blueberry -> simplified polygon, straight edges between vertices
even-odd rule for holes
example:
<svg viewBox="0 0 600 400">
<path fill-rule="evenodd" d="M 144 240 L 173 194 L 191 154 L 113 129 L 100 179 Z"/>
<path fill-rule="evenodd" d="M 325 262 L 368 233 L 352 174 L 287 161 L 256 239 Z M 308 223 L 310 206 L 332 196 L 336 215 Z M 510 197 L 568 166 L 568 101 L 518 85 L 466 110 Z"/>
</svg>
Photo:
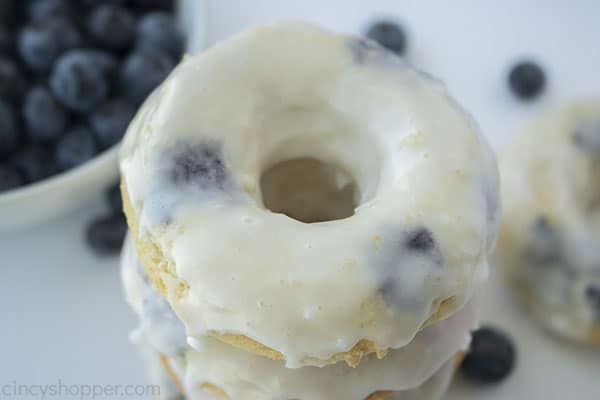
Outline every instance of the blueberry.
<svg viewBox="0 0 600 400">
<path fill-rule="evenodd" d="M 166 52 L 175 58 L 179 58 L 183 51 L 183 39 L 177 27 L 173 15 L 166 12 L 152 12 L 142 17 L 138 24 L 138 47 L 143 48 L 157 49 Z"/>
<path fill-rule="evenodd" d="M 71 110 L 77 112 L 87 112 L 102 103 L 107 98 L 109 90 L 109 84 L 108 79 L 102 67 L 97 63 L 97 59 L 89 52 L 84 50 L 74 50 L 64 54 L 58 60 L 50 77 L 50 86 L 55 97 L 65 106 Z"/>
<path fill-rule="evenodd" d="M 431 233 L 427 228 L 421 228 L 409 234 L 406 243 L 406 247 L 411 250 L 421 251 L 425 252 L 433 250 L 435 247 L 435 242 Z"/>
<path fill-rule="evenodd" d="M 393 279 L 385 279 L 381 284 L 378 289 L 378 291 L 384 300 L 386 304 L 391 305 L 399 303 L 400 299 L 398 294 L 399 288 L 398 282 Z"/>
<path fill-rule="evenodd" d="M 435 240 L 431 231 L 424 227 L 416 229 L 411 232 L 409 232 L 405 240 L 405 247 L 412 252 L 419 252 L 426 256 L 438 266 L 443 265 L 444 261 L 441 251 L 437 246 Z"/>
<path fill-rule="evenodd" d="M 135 105 L 140 105 L 145 99 L 168 75 L 175 65 L 174 60 L 166 54 L 158 51 L 143 50 L 132 53 L 125 61 L 120 70 L 120 83 L 122 93 Z"/>
<path fill-rule="evenodd" d="M 574 131 L 573 138 L 576 145 L 582 150 L 591 154 L 600 156 L 600 119 L 587 119 L 579 122 Z"/>
<path fill-rule="evenodd" d="M 91 249 L 99 256 L 106 256 L 117 255 L 120 253 L 127 230 L 127 225 L 124 215 L 120 213 L 116 213 L 108 216 L 99 217 L 91 222 L 86 229 L 86 240 Z"/>
<path fill-rule="evenodd" d="M 530 230 L 530 234 L 529 238 L 525 244 L 525 256 L 531 261 L 539 265 L 544 266 L 553 263 L 560 262 L 562 258 L 562 241 L 559 232 L 550 222 L 546 217 L 540 215 L 533 223 Z"/>
<path fill-rule="evenodd" d="M 0 97 L 14 103 L 18 103 L 25 92 L 26 82 L 16 62 L 5 56 L 0 56 Z"/>
<path fill-rule="evenodd" d="M 126 4 L 128 0 L 80 0 L 83 4 L 84 5 L 89 7 L 96 6 L 103 4 L 121 5 L 125 5 Z"/>
<path fill-rule="evenodd" d="M 405 54 L 406 46 L 406 36 L 402 28 L 396 23 L 389 21 L 381 21 L 374 24 L 367 30 L 366 35 L 368 38 L 375 41 L 385 48 L 399 55 Z"/>
<path fill-rule="evenodd" d="M 168 11 L 173 11 L 175 7 L 175 0 L 131 0 L 131 2 L 134 7 L 143 11 L 161 10 Z"/>
<path fill-rule="evenodd" d="M 64 171 L 80 165 L 94 157 L 96 153 L 96 144 L 91 130 L 84 126 L 77 126 L 68 131 L 57 143 L 55 149 L 55 161 L 59 170 Z"/>
<path fill-rule="evenodd" d="M 121 184 L 117 183 L 112 186 L 106 191 L 106 195 L 107 201 L 109 206 L 113 212 L 119 213 L 123 211 L 122 197 L 121 196 L 120 185 Z"/>
<path fill-rule="evenodd" d="M 171 151 L 172 163 L 168 172 L 170 181 L 178 186 L 185 185 L 190 185 L 205 190 L 224 189 L 227 178 L 227 174 L 222 156 L 222 147 L 217 143 L 207 143 L 186 144 L 180 143 Z"/>
<path fill-rule="evenodd" d="M 54 18 L 44 21 L 43 23 L 27 26 L 20 32 L 18 40 L 18 47 L 21 57 L 27 66 L 37 72 L 44 72 L 49 71 L 56 60 L 66 50 L 81 46 L 83 42 L 81 35 L 74 25 L 66 20 L 58 18 Z"/>
<path fill-rule="evenodd" d="M 0 158 L 9 155 L 15 151 L 19 144 L 19 128 L 15 111 L 8 103 L 0 99 Z"/>
<path fill-rule="evenodd" d="M 540 95 L 544 88 L 546 83 L 546 80 L 544 72 L 536 63 L 528 61 L 517 63 L 510 71 L 508 79 L 509 81 L 509 85 L 515 95 L 524 100 L 530 100 Z"/>
<path fill-rule="evenodd" d="M 0 0 L 0 25 L 7 27 L 14 27 L 20 25 L 23 17 L 20 2 L 23 0 Z"/>
<path fill-rule="evenodd" d="M 27 9 L 27 13 L 30 21 L 34 23 L 39 23 L 51 18 L 58 17 L 66 19 L 72 19 L 74 15 L 73 6 L 70 0 L 29 0 Z"/>
<path fill-rule="evenodd" d="M 126 9 L 117 5 L 111 4 L 102 4 L 94 9 L 90 14 L 87 21 L 87 32 L 94 41 L 105 48 L 117 51 L 126 50 L 132 45 L 135 37 L 135 17 Z"/>
<path fill-rule="evenodd" d="M 123 136 L 130 122 L 135 114 L 135 108 L 128 103 L 120 99 L 114 99 L 103 104 L 96 109 L 90 114 L 89 119 L 90 125 L 95 134 L 98 143 L 101 149 L 105 149 L 110 147 L 117 143 Z"/>
<path fill-rule="evenodd" d="M 586 298 L 596 317 L 596 319 L 600 320 L 600 286 L 595 285 L 591 285 L 586 288 L 585 294 Z"/>
<path fill-rule="evenodd" d="M 58 138 L 62 134 L 66 127 L 68 122 L 68 114 L 62 106 L 57 101 L 49 90 L 44 87 L 38 86 L 30 90 L 24 101 L 23 110 L 23 116 L 29 136 L 32 142 L 37 142 L 52 141 Z"/>
<path fill-rule="evenodd" d="M 23 185 L 24 183 L 22 178 L 18 172 L 13 166 L 7 165 L 0 165 L 0 193 L 6 191 L 17 188 Z"/>
<path fill-rule="evenodd" d="M 89 57 L 91 61 L 96 65 L 107 79 L 112 79 L 117 76 L 118 68 L 118 60 L 110 53 L 106 51 L 98 49 L 80 49 L 76 51 L 83 57 Z"/>
<path fill-rule="evenodd" d="M 48 177 L 57 172 L 51 156 L 47 148 L 38 146 L 29 146 L 14 156 L 12 160 L 12 164 L 24 179 L 26 183 L 31 183 L 39 181 Z"/>
<path fill-rule="evenodd" d="M 0 55 L 12 55 L 14 50 L 13 42 L 14 40 L 10 31 L 4 26 L 0 26 Z"/>
<path fill-rule="evenodd" d="M 497 383 L 507 377 L 512 371 L 514 367 L 516 357 L 514 345 L 506 334 L 494 328 L 488 327 L 483 327 L 472 333 L 472 340 L 469 351 L 461 363 L 460 369 L 464 376 L 475 382 L 486 384 Z"/>
</svg>

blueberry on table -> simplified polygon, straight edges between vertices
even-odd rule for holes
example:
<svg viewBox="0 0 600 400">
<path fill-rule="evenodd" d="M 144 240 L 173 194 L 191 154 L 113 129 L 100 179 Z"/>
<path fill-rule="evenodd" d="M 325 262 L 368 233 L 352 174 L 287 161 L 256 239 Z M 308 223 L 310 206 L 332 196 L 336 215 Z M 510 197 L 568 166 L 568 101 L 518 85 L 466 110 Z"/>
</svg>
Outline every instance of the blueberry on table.
<svg viewBox="0 0 600 400">
<path fill-rule="evenodd" d="M 504 333 L 492 327 L 483 327 L 472 333 L 472 339 L 469 351 L 461 363 L 460 369 L 463 375 L 473 381 L 484 384 L 498 383 L 508 376 L 512 371 L 514 367 L 516 357 L 514 345 L 508 336 Z"/>
<path fill-rule="evenodd" d="M 529 61 L 525 61 L 517 64 L 511 69 L 508 78 L 510 87 L 515 95 L 520 98 L 526 100 L 530 100 L 539 96 L 545 87 L 546 79 L 544 72 L 538 64 Z"/>
<path fill-rule="evenodd" d="M 399 55 L 405 54 L 406 46 L 406 36 L 402 28 L 396 23 L 389 21 L 380 21 L 375 23 L 367 30 L 366 35 L 368 38 L 373 40 L 378 43 L 383 47 Z"/>
<path fill-rule="evenodd" d="M 0 193 L 3 192 L 20 187 L 25 183 L 22 178 L 18 172 L 13 166 L 7 165 L 0 165 Z"/>
<path fill-rule="evenodd" d="M 72 2 L 69 0 L 29 0 L 27 6 L 27 14 L 31 22 L 35 23 L 39 23 L 50 18 L 59 17 L 66 19 L 70 19 L 74 17 L 74 11 Z"/>
<path fill-rule="evenodd" d="M 168 75 L 175 65 L 174 60 L 168 54 L 158 51 L 145 49 L 136 51 L 129 55 L 121 67 L 120 74 L 120 87 L 122 94 L 126 96 L 134 105 L 140 105 L 145 99 Z"/>
<path fill-rule="evenodd" d="M 92 221 L 88 226 L 86 230 L 86 239 L 88 244 L 95 254 L 102 256 L 119 255 L 127 230 L 127 226 L 125 218 L 122 213 L 116 213 L 108 216 L 103 216 Z"/>
<path fill-rule="evenodd" d="M 33 183 L 41 180 L 53 175 L 56 171 L 56 167 L 47 148 L 39 146 L 30 146 L 14 155 L 15 156 L 11 159 L 13 167 L 18 171 L 25 181 L 25 183 Z"/>
<path fill-rule="evenodd" d="M 97 64 L 97 60 L 89 51 L 83 50 L 72 50 L 62 55 L 57 62 L 50 77 L 50 86 L 55 97 L 65 106 L 69 109 L 76 112 L 87 112 L 105 101 L 108 95 L 109 89 L 109 85 L 108 78 L 101 65 Z"/>
<path fill-rule="evenodd" d="M 11 105 L 0 99 L 0 158 L 4 157 L 9 155 L 17 149 L 19 144 L 19 128 L 16 114 Z"/>
<path fill-rule="evenodd" d="M 55 147 L 55 161 L 58 168 L 61 171 L 67 170 L 80 165 L 94 157 L 97 152 L 97 147 L 91 130 L 84 126 L 77 126 L 68 131 L 57 143 Z"/>
<path fill-rule="evenodd" d="M 52 18 L 41 23 L 27 26 L 20 32 L 18 40 L 18 47 L 19 53 L 25 64 L 34 71 L 39 72 L 45 72 L 49 71 L 56 60 L 66 50 L 81 46 L 83 42 L 82 36 L 74 25 L 65 19 L 59 18 Z"/>
<path fill-rule="evenodd" d="M 135 108 L 126 101 L 119 99 L 113 99 L 101 105 L 90 114 L 89 118 L 89 122 L 99 145 L 100 149 L 105 149 L 110 147 L 117 143 L 123 136 L 130 122 L 135 114 Z"/>
<path fill-rule="evenodd" d="M 175 20 L 172 14 L 165 12 L 153 12 L 147 14 L 140 19 L 137 30 L 138 34 L 138 48 L 146 48 L 155 49 L 166 52 L 175 58 L 179 58 L 183 51 L 183 38 L 177 27 Z"/>
<path fill-rule="evenodd" d="M 13 103 L 18 103 L 23 95 L 26 87 L 26 82 L 16 62 L 10 58 L 5 56 L 0 56 L 0 97 Z"/>
<path fill-rule="evenodd" d="M 135 17 L 126 9 L 117 5 L 111 4 L 102 4 L 92 10 L 88 17 L 87 24 L 87 32 L 93 40 L 101 46 L 111 50 L 120 51 L 129 48 L 133 43 L 135 37 L 136 23 Z"/>
<path fill-rule="evenodd" d="M 108 204 L 112 211 L 116 213 L 121 213 L 123 210 L 122 198 L 121 196 L 120 185 L 121 184 L 117 183 L 110 187 L 106 192 L 106 196 Z"/>
<path fill-rule="evenodd" d="M 40 86 L 36 86 L 29 91 L 25 98 L 23 106 L 23 117 L 29 138 L 33 142 L 44 142 L 56 140 L 62 134 L 66 127 L 68 122 L 69 116 L 65 109 L 59 103 L 48 89 Z"/>
</svg>

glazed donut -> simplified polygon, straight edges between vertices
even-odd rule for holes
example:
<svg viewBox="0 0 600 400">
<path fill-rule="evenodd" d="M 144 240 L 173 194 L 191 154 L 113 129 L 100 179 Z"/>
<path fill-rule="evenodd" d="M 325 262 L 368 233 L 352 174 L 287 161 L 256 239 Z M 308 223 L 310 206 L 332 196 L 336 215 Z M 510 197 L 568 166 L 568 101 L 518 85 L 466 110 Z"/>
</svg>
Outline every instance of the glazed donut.
<svg viewBox="0 0 600 400">
<path fill-rule="evenodd" d="M 339 363 L 323 367 L 307 366 L 297 369 L 286 368 L 282 361 L 268 359 L 223 343 L 213 338 L 206 338 L 201 342 L 195 342 L 193 349 L 186 354 L 187 368 L 183 379 L 185 388 L 203 387 L 207 382 L 221 389 L 228 399 L 299 399 L 322 400 L 339 399 L 358 400 L 367 398 L 374 393 L 394 393 L 413 389 L 419 387 L 442 367 L 448 361 L 452 362 L 457 352 L 465 350 L 469 336 L 465 327 L 474 328 L 472 307 L 467 307 L 441 323 L 436 329 L 429 327 L 415 337 L 414 341 L 400 349 L 392 350 L 383 360 L 378 360 L 375 355 L 366 356 L 358 367 L 352 368 L 343 363 Z M 449 333 L 443 329 L 451 329 Z"/>
<path fill-rule="evenodd" d="M 441 399 L 450 384 L 454 371 L 454 358 L 444 363 L 443 366 L 433 373 L 427 380 L 417 387 L 396 392 L 382 391 L 374 392 L 363 400 L 437 400 Z M 189 398 L 196 400 L 230 400 L 230 397 L 217 387 L 209 385 L 205 385 L 198 388 Z M 258 396 L 244 398 L 249 400 L 264 399 L 266 398 Z M 331 400 L 331 397 L 323 397 L 323 399 Z M 175 373 L 176 380 L 179 379 Z"/>
<path fill-rule="evenodd" d="M 342 360 L 355 367 L 364 355 L 376 353 L 378 357 L 408 344 L 422 328 L 461 309 L 487 274 L 487 255 L 494 241 L 498 222 L 497 173 L 494 156 L 471 119 L 449 98 L 441 85 L 371 42 L 329 32 L 302 23 L 283 23 L 251 30 L 195 56 L 188 56 L 144 105 L 128 129 L 120 157 L 124 206 L 141 259 L 152 279 L 185 325 L 187 335 L 199 339 L 208 335 L 245 350 L 286 362 L 287 368 L 331 364 Z"/>
<path fill-rule="evenodd" d="M 161 354 L 148 344 L 143 342 L 143 338 L 140 338 L 141 342 L 137 342 L 145 367 L 149 385 L 154 385 L 149 388 L 152 400 L 187 400 L 180 387 L 179 383 L 174 372 L 171 368 L 171 361 Z"/>
<path fill-rule="evenodd" d="M 448 361 L 428 379 L 420 386 L 416 388 L 394 393 L 384 392 L 378 392 L 366 399 L 367 400 L 437 400 L 441 399 L 447 390 L 451 382 L 455 369 L 455 363 L 454 359 Z"/>
<path fill-rule="evenodd" d="M 121 278 L 125 293 L 125 297 L 128 304 L 139 318 L 139 326 L 131 335 L 132 341 L 139 344 L 144 344 L 154 349 L 155 352 L 171 357 L 183 355 L 186 348 L 186 337 L 184 325 L 174 313 L 171 307 L 165 299 L 158 295 L 138 257 L 129 234 L 125 240 L 124 246 L 121 257 Z"/>
<path fill-rule="evenodd" d="M 447 364 L 452 364 L 456 354 L 468 346 L 469 331 L 475 327 L 475 310 L 473 301 L 449 318 L 424 329 L 405 347 L 392 351 L 382 361 L 370 355 L 355 369 L 342 363 L 321 367 L 308 366 L 298 369 L 287 369 L 282 361 L 271 360 L 236 348 L 209 337 L 201 341 L 191 340 L 186 344 L 186 337 L 181 337 L 182 325 L 170 307 L 151 284 L 145 271 L 137 259 L 133 244 L 127 238 L 122 260 L 122 277 L 128 302 L 139 317 L 139 325 L 132 335 L 133 341 L 140 345 L 145 352 L 155 356 L 150 361 L 150 378 L 164 382 L 165 370 L 180 391 L 192 399 L 206 398 L 207 391 L 219 394 L 226 399 L 262 400 L 275 399 L 327 400 L 334 399 L 382 399 L 397 394 L 419 396 L 424 399 L 435 399 L 447 386 L 449 380 Z M 169 393 L 173 393 L 172 384 Z"/>
<path fill-rule="evenodd" d="M 152 364 L 151 368 L 158 374 L 158 379 L 151 382 L 162 382 L 160 388 L 167 387 L 168 391 L 165 393 L 161 390 L 161 399 L 170 400 L 181 400 L 186 398 L 197 400 L 228 400 L 227 395 L 217 387 L 209 385 L 205 385 L 197 388 L 193 396 L 185 396 L 182 392 L 175 389 L 180 383 L 180 377 L 176 371 L 179 365 L 174 366 L 175 361 L 155 354 L 155 357 L 150 360 Z M 364 400 L 437 400 L 441 399 L 448 387 L 452 379 L 455 369 L 455 360 L 449 360 L 419 387 L 394 393 L 386 392 L 377 392 L 369 396 Z M 166 383 L 165 379 L 170 379 Z"/>
<path fill-rule="evenodd" d="M 579 101 L 561 110 L 554 110 L 539 117 L 523 130 L 504 152 L 501 161 L 502 195 L 505 212 L 498 247 L 494 255 L 495 260 L 518 295 L 531 310 L 534 317 L 555 333 L 577 340 L 600 344 L 600 100 Z"/>
</svg>

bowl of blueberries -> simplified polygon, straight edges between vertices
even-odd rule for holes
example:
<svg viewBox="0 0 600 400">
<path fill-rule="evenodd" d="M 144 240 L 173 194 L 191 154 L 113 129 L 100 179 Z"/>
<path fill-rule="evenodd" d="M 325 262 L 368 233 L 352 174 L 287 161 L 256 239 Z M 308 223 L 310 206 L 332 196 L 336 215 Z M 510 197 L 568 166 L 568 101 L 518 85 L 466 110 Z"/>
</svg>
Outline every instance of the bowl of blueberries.
<svg viewBox="0 0 600 400">
<path fill-rule="evenodd" d="M 118 180 L 117 156 L 119 143 L 136 111 L 151 91 L 160 84 L 180 60 L 184 51 L 193 51 L 200 48 L 203 40 L 202 1 L 144 0 L 0 0 L 0 230 L 29 225 L 62 214 L 92 199 Z"/>
</svg>

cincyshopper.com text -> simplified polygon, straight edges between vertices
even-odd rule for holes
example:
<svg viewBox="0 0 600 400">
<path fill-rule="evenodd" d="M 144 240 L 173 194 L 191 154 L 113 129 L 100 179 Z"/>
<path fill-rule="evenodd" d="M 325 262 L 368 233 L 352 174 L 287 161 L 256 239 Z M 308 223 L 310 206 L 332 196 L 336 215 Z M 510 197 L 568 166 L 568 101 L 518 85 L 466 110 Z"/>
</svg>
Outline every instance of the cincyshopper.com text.
<svg viewBox="0 0 600 400">
<path fill-rule="evenodd" d="M 148 399 L 160 396 L 160 385 L 144 385 L 140 384 L 136 385 L 120 384 L 70 384 L 59 379 L 55 383 L 43 384 L 25 384 L 14 381 L 5 383 L 1 383 L 0 392 L 0 399 L 79 399 L 83 400 L 94 399 L 130 399 L 135 398 Z"/>
</svg>

